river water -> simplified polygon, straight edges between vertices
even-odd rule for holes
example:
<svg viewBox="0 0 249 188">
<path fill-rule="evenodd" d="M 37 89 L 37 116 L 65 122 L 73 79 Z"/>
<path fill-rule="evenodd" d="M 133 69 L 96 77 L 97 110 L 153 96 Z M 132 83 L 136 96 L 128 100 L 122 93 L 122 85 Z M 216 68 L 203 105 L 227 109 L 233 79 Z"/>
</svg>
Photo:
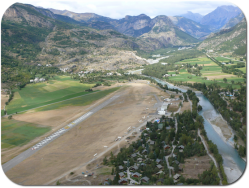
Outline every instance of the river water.
<svg viewBox="0 0 249 188">
<path fill-rule="evenodd" d="M 206 131 L 207 135 L 207 136 L 212 142 L 216 144 L 220 154 L 222 155 L 223 161 L 223 165 L 226 173 L 228 177 L 229 180 L 230 177 L 230 182 L 228 179 L 229 184 L 237 180 L 241 175 L 244 171 L 246 166 L 246 162 L 240 157 L 236 149 L 233 148 L 228 142 L 229 141 L 224 141 L 214 129 L 212 125 L 207 120 L 203 115 L 203 113 L 207 111 L 211 111 L 214 116 L 218 116 L 220 114 L 215 109 L 208 99 L 202 94 L 201 93 L 197 93 L 197 98 L 198 96 L 200 100 L 199 103 L 202 107 L 202 111 L 198 112 L 204 119 L 204 127 Z M 182 92 L 186 92 L 188 90 L 173 86 L 173 85 L 159 79 L 151 77 L 161 84 L 166 85 L 170 88 L 173 88 L 181 90 Z M 230 174 L 231 169 L 235 170 L 232 174 L 232 171 Z M 229 173 L 226 169 L 230 169 Z M 236 172 L 236 168 L 237 166 L 237 170 Z M 233 139 L 232 137 L 230 140 Z"/>
</svg>

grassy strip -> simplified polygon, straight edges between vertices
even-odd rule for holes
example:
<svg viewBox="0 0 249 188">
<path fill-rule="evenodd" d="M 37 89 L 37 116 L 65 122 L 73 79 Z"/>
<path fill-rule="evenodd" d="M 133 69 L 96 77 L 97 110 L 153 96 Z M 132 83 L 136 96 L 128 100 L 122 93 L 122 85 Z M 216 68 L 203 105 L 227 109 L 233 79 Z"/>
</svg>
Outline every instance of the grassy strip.
<svg viewBox="0 0 249 188">
<path fill-rule="evenodd" d="M 20 121 L 19 121 L 12 119 L 2 118 L 1 123 L 2 124 L 1 131 L 1 147 L 2 149 L 6 148 L 10 148 L 18 146 L 21 146 L 42 135 L 51 130 L 51 128 L 46 126 L 41 126 L 31 123 Z"/>
<path fill-rule="evenodd" d="M 56 99 L 45 102 L 40 103 L 36 104 L 23 107 L 19 107 L 15 108 L 7 109 L 7 113 L 9 114 L 13 114 L 13 113 L 25 111 L 31 109 L 36 108 L 40 106 L 49 105 L 49 104 L 58 102 L 69 99 L 76 97 L 77 97 L 91 93 L 94 93 L 92 92 L 84 92 L 86 91 L 72 94 Z"/>
<path fill-rule="evenodd" d="M 59 103 L 53 104 L 47 106 L 41 107 L 36 109 L 36 111 L 44 111 L 58 109 L 65 106 L 83 106 L 88 105 L 95 101 L 100 99 L 109 94 L 119 89 L 119 87 L 115 87 L 115 88 L 110 89 L 91 94 L 92 95 L 86 95 L 69 100 L 60 102 Z"/>
</svg>

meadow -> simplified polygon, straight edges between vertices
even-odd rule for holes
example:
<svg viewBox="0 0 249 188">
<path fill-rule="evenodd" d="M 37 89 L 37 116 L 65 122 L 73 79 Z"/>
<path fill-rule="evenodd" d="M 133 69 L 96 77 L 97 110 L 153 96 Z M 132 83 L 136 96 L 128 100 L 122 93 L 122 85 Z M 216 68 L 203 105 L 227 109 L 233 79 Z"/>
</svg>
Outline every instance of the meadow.
<svg viewBox="0 0 249 188">
<path fill-rule="evenodd" d="M 121 87 L 117 87 L 106 90 L 100 91 L 99 91 L 95 93 L 90 93 L 92 94 L 82 96 L 68 100 L 64 101 L 49 105 L 42 107 L 36 108 L 35 111 L 46 111 L 51 110 L 58 109 L 62 107 L 69 106 L 83 106 L 88 105 L 95 101 L 100 99 L 113 92 L 119 89 Z"/>
<path fill-rule="evenodd" d="M 15 91 L 13 100 L 6 106 L 7 112 L 8 114 L 12 114 L 14 113 L 23 111 L 41 106 L 65 100 L 87 94 L 91 93 L 84 90 L 86 90 L 91 88 L 95 85 L 93 84 L 84 84 L 79 82 L 72 79 L 68 76 L 58 76 L 53 80 L 51 80 L 47 82 L 27 84 L 27 86 L 26 87 L 21 89 L 21 90 L 16 89 Z"/>
<path fill-rule="evenodd" d="M 21 146 L 26 144 L 35 138 L 40 136 L 51 130 L 51 128 L 46 126 L 42 126 L 31 123 L 19 121 L 12 119 L 2 118 L 1 123 L 1 148 L 3 149 L 10 148 L 18 146 Z"/>
</svg>

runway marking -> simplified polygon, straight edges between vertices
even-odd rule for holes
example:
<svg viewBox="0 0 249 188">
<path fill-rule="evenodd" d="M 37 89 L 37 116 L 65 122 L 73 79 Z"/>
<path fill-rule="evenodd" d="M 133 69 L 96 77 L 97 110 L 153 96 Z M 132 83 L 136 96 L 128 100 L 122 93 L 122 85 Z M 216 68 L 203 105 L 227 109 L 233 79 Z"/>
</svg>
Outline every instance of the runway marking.
<svg viewBox="0 0 249 188">
<path fill-rule="evenodd" d="M 92 114 L 92 112 L 89 112 L 85 114 L 84 115 L 77 119 L 72 123 L 71 123 L 63 128 L 60 129 L 51 135 L 40 142 L 32 147 L 32 148 L 30 149 L 35 150 L 47 143 L 56 137 L 60 136 L 63 133 L 73 127 L 78 123 L 86 118 Z"/>
</svg>

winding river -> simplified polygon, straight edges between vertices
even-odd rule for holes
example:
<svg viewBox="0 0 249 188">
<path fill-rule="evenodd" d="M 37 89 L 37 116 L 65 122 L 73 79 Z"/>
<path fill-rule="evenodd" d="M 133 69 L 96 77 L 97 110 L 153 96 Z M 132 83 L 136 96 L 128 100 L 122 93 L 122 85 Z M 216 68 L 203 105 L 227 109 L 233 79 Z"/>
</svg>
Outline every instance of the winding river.
<svg viewBox="0 0 249 188">
<path fill-rule="evenodd" d="M 204 116 L 203 113 L 207 111 L 212 111 L 212 115 L 217 116 L 215 115 L 220 115 L 219 114 L 215 109 L 208 99 L 202 94 L 200 93 L 196 93 L 200 100 L 199 103 L 202 107 L 203 109 L 199 113 L 204 119 L 204 125 L 207 135 L 207 136 L 212 142 L 216 144 L 220 154 L 222 155 L 223 159 L 223 164 L 225 171 L 226 174 L 228 178 L 228 183 L 231 183 L 235 181 L 240 178 L 240 177 L 244 171 L 246 166 L 246 162 L 240 157 L 236 149 L 233 148 L 228 142 L 224 141 L 214 129 L 212 125 L 207 120 Z M 156 78 L 150 77 L 154 79 L 159 83 L 166 85 L 170 88 L 173 88 L 181 90 L 182 92 L 186 92 L 188 90 L 174 86 L 171 84 Z M 228 139 L 232 141 L 233 138 Z"/>
</svg>

